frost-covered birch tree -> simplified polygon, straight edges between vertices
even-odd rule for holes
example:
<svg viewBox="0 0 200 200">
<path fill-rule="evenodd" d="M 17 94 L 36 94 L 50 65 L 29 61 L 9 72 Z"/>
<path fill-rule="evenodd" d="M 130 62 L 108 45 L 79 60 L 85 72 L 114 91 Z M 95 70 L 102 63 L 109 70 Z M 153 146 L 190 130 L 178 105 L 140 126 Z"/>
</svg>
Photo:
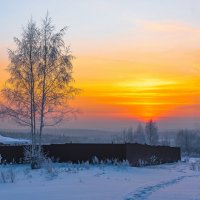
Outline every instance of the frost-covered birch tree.
<svg viewBox="0 0 200 200">
<path fill-rule="evenodd" d="M 20 125 L 30 127 L 31 133 L 31 139 L 32 143 L 31 148 L 31 160 L 33 168 L 39 167 L 40 163 L 42 133 L 45 126 L 53 126 L 58 124 L 64 119 L 69 119 L 71 115 L 76 111 L 69 106 L 69 100 L 75 96 L 79 90 L 73 87 L 72 82 L 73 84 L 72 72 L 73 68 L 72 63 L 72 56 L 69 47 L 65 45 L 63 37 L 67 28 L 64 28 L 57 32 L 51 22 L 51 18 L 47 15 L 43 21 L 41 28 L 38 28 L 35 23 L 31 20 L 23 30 L 21 39 L 15 38 L 16 50 L 9 50 L 10 65 L 8 67 L 8 72 L 10 73 L 10 77 L 7 82 L 1 93 L 3 99 L 0 106 L 0 114 L 11 118 Z"/>
</svg>

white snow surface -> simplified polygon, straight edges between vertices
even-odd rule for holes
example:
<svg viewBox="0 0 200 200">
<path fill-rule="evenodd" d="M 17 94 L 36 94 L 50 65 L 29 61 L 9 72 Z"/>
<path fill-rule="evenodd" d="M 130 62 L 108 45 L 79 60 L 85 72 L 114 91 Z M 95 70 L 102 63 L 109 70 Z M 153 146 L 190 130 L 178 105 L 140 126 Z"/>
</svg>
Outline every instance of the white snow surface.
<svg viewBox="0 0 200 200">
<path fill-rule="evenodd" d="M 28 140 L 22 139 L 18 139 L 7 137 L 3 137 L 5 136 L 0 135 L 0 143 L 5 144 L 27 144 L 31 142 Z"/>
<path fill-rule="evenodd" d="M 31 170 L 29 165 L 0 165 L 0 175 L 12 170 L 15 176 L 14 183 L 12 183 L 8 180 L 5 184 L 2 180 L 2 176 L 0 179 L 0 199 L 5 200 L 19 200 L 23 199 L 34 200 L 104 200 L 174 200 L 200 200 L 200 170 L 191 170 L 190 162 L 179 162 L 179 163 L 137 168 L 133 167 L 120 165 L 116 166 L 103 164 L 96 165 L 82 164 L 69 164 L 65 163 L 59 164 L 47 164 L 44 168 L 36 170 Z"/>
</svg>

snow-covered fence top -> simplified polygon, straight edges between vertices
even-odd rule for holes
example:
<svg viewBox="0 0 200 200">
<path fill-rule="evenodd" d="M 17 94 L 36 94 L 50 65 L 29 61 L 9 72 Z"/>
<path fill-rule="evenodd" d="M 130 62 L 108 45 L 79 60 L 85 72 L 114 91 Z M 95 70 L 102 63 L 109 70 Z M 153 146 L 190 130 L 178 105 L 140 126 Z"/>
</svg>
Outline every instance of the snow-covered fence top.
<svg viewBox="0 0 200 200">
<path fill-rule="evenodd" d="M 0 144 L 14 145 L 15 144 L 29 144 L 32 142 L 30 140 L 22 139 L 17 139 L 9 137 L 5 137 L 1 135 L 0 136 Z"/>
</svg>

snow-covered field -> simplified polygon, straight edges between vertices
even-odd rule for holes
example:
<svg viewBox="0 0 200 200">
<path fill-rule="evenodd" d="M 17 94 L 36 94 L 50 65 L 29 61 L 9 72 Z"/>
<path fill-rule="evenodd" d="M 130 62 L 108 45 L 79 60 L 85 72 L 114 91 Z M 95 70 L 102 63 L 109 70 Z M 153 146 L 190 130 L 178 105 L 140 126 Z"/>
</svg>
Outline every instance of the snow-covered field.
<svg viewBox="0 0 200 200">
<path fill-rule="evenodd" d="M 47 164 L 41 169 L 32 171 L 28 165 L 0 165 L 0 199 L 5 200 L 19 200 L 23 199 L 28 200 L 92 200 L 141 200 L 145 199 L 154 200 L 174 200 L 200 200 L 200 167 L 194 159 L 189 162 L 181 162 L 173 164 L 168 164 L 156 166 L 137 168 L 123 165 L 115 166 L 106 164 L 90 165 L 88 163 L 76 165 L 68 164 L 64 163 L 60 164 Z"/>
</svg>

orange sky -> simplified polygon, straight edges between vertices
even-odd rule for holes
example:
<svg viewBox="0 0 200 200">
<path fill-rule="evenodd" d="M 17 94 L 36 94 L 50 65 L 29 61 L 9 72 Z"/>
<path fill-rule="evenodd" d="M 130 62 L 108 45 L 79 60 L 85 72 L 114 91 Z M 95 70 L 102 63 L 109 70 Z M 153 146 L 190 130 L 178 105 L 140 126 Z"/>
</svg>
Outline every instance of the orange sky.
<svg viewBox="0 0 200 200">
<path fill-rule="evenodd" d="M 177 118 L 190 120 L 192 125 L 194 118 L 198 122 L 200 111 L 199 106 L 200 98 L 200 24 L 196 23 L 195 18 L 190 19 L 193 13 L 189 13 L 188 16 L 182 15 L 180 10 L 177 11 L 177 16 L 167 9 L 172 4 L 163 5 L 159 4 L 154 1 L 155 6 L 152 9 L 160 8 L 163 12 L 160 11 L 160 18 L 154 17 L 153 11 L 146 9 L 150 12 L 137 13 L 137 18 L 132 11 L 128 14 L 122 13 L 115 7 L 114 11 L 116 15 L 108 16 L 108 21 L 104 23 L 100 20 L 101 10 L 107 12 L 106 8 L 97 6 L 93 8 L 96 15 L 93 15 L 94 19 L 99 20 L 99 28 L 88 13 L 85 19 L 87 26 L 76 26 L 81 19 L 78 20 L 69 28 L 73 30 L 78 27 L 83 35 L 78 35 L 76 31 L 69 32 L 66 38 L 66 43 L 70 42 L 72 53 L 77 58 L 73 61 L 74 69 L 74 75 L 76 82 L 76 86 L 83 90 L 81 94 L 75 100 L 72 104 L 80 109 L 82 113 L 78 116 L 78 120 L 73 123 L 72 127 L 78 126 L 89 127 L 94 122 L 110 120 L 114 123 L 120 120 L 139 121 L 145 121 L 151 118 L 161 121 Z M 8 76 L 4 69 L 8 62 L 6 48 L 13 45 L 11 37 L 8 43 L 2 42 L 0 53 L 0 62 L 1 86 Z M 187 10 L 189 6 L 183 5 L 183 11 Z M 121 27 L 114 23 L 117 18 Z M 112 123 L 105 128 L 112 128 Z M 180 7 L 180 4 L 175 5 L 176 9 Z M 122 122 L 120 127 L 126 126 Z M 100 9 L 98 13 L 95 9 Z M 87 33 L 87 28 L 91 29 Z M 84 122 L 79 124 L 79 120 Z M 97 125 L 92 128 L 100 127 Z M 129 9 L 127 4 L 127 13 Z"/>
<path fill-rule="evenodd" d="M 184 116 L 188 117 L 199 116 L 199 111 L 195 108 L 198 106 L 200 93 L 199 88 L 200 69 L 199 64 L 199 49 L 195 47 L 196 43 L 200 40 L 196 35 L 199 30 L 194 31 L 190 31 L 190 27 L 185 25 L 180 24 L 181 28 L 174 29 L 174 23 L 172 32 L 177 31 L 178 35 L 174 38 L 170 36 L 170 27 L 168 23 L 166 25 L 167 30 L 165 32 L 165 27 L 162 28 L 155 24 L 152 27 L 145 22 L 145 26 L 151 27 L 156 34 L 150 41 L 143 41 L 143 37 L 140 38 L 137 34 L 142 31 L 140 27 L 134 34 L 138 37 L 138 41 L 132 41 L 130 36 L 129 43 L 120 44 L 116 43 L 113 47 L 115 40 L 105 41 L 110 44 L 108 49 L 105 48 L 105 42 L 99 45 L 91 51 L 89 50 L 84 54 L 77 55 L 73 62 L 74 66 L 74 75 L 76 82 L 76 86 L 83 90 L 81 94 L 76 99 L 72 104 L 80 109 L 82 113 L 79 118 L 90 118 L 100 120 L 107 118 L 113 119 L 118 118 L 130 119 L 134 120 L 145 121 L 151 118 L 158 120 L 170 117 L 180 117 Z M 8 76 L 5 70 L 5 66 L 9 63 L 5 56 L 0 62 L 1 70 L 1 86 Z M 189 33 L 194 41 L 194 48 L 189 47 L 184 37 Z M 183 43 L 182 47 L 176 46 L 177 43 L 181 43 L 181 40 Z M 163 38 L 169 36 L 168 41 L 163 41 Z M 146 35 L 149 31 L 145 30 Z M 156 35 L 163 33 L 158 37 Z M 156 49 L 154 44 L 156 42 Z"/>
<path fill-rule="evenodd" d="M 75 66 L 85 69 L 83 73 L 79 72 L 75 73 L 77 85 L 84 89 L 81 95 L 76 101 L 80 108 L 81 106 L 85 116 L 112 117 L 110 118 L 116 117 L 135 118 L 144 121 L 152 118 L 157 119 L 170 116 L 195 115 L 196 111 L 195 107 L 199 102 L 199 78 L 196 69 L 186 68 L 179 71 L 177 61 L 176 62 L 177 67 L 169 69 L 166 65 L 173 65 L 169 60 L 157 61 L 154 68 L 161 68 L 161 70 L 152 69 L 153 64 L 146 65 L 129 61 L 115 61 L 92 57 L 80 57 L 74 62 Z M 179 62 L 181 66 L 183 63 L 187 63 L 189 58 L 185 57 Z M 187 106 L 191 108 L 184 111 L 181 108 Z M 144 58 L 145 62 L 149 61 Z M 174 52 L 172 54 L 174 57 Z"/>
<path fill-rule="evenodd" d="M 98 48 L 95 48 L 86 55 L 80 55 L 74 62 L 77 85 L 83 89 L 81 96 L 77 98 L 77 103 L 82 109 L 85 116 L 120 118 L 121 117 L 143 121 L 149 120 L 151 118 L 158 120 L 171 117 L 199 117 L 200 113 L 197 109 L 199 103 L 200 89 L 199 91 L 200 65 L 200 50 L 197 44 L 200 44 L 200 29 L 194 28 L 187 24 L 170 22 L 162 23 L 146 22 L 138 22 L 138 28 L 131 34 L 127 34 L 122 37 L 122 41 L 117 43 L 113 37 L 110 41 L 98 41 Z M 106 49 L 105 42 L 109 45 Z"/>
</svg>

